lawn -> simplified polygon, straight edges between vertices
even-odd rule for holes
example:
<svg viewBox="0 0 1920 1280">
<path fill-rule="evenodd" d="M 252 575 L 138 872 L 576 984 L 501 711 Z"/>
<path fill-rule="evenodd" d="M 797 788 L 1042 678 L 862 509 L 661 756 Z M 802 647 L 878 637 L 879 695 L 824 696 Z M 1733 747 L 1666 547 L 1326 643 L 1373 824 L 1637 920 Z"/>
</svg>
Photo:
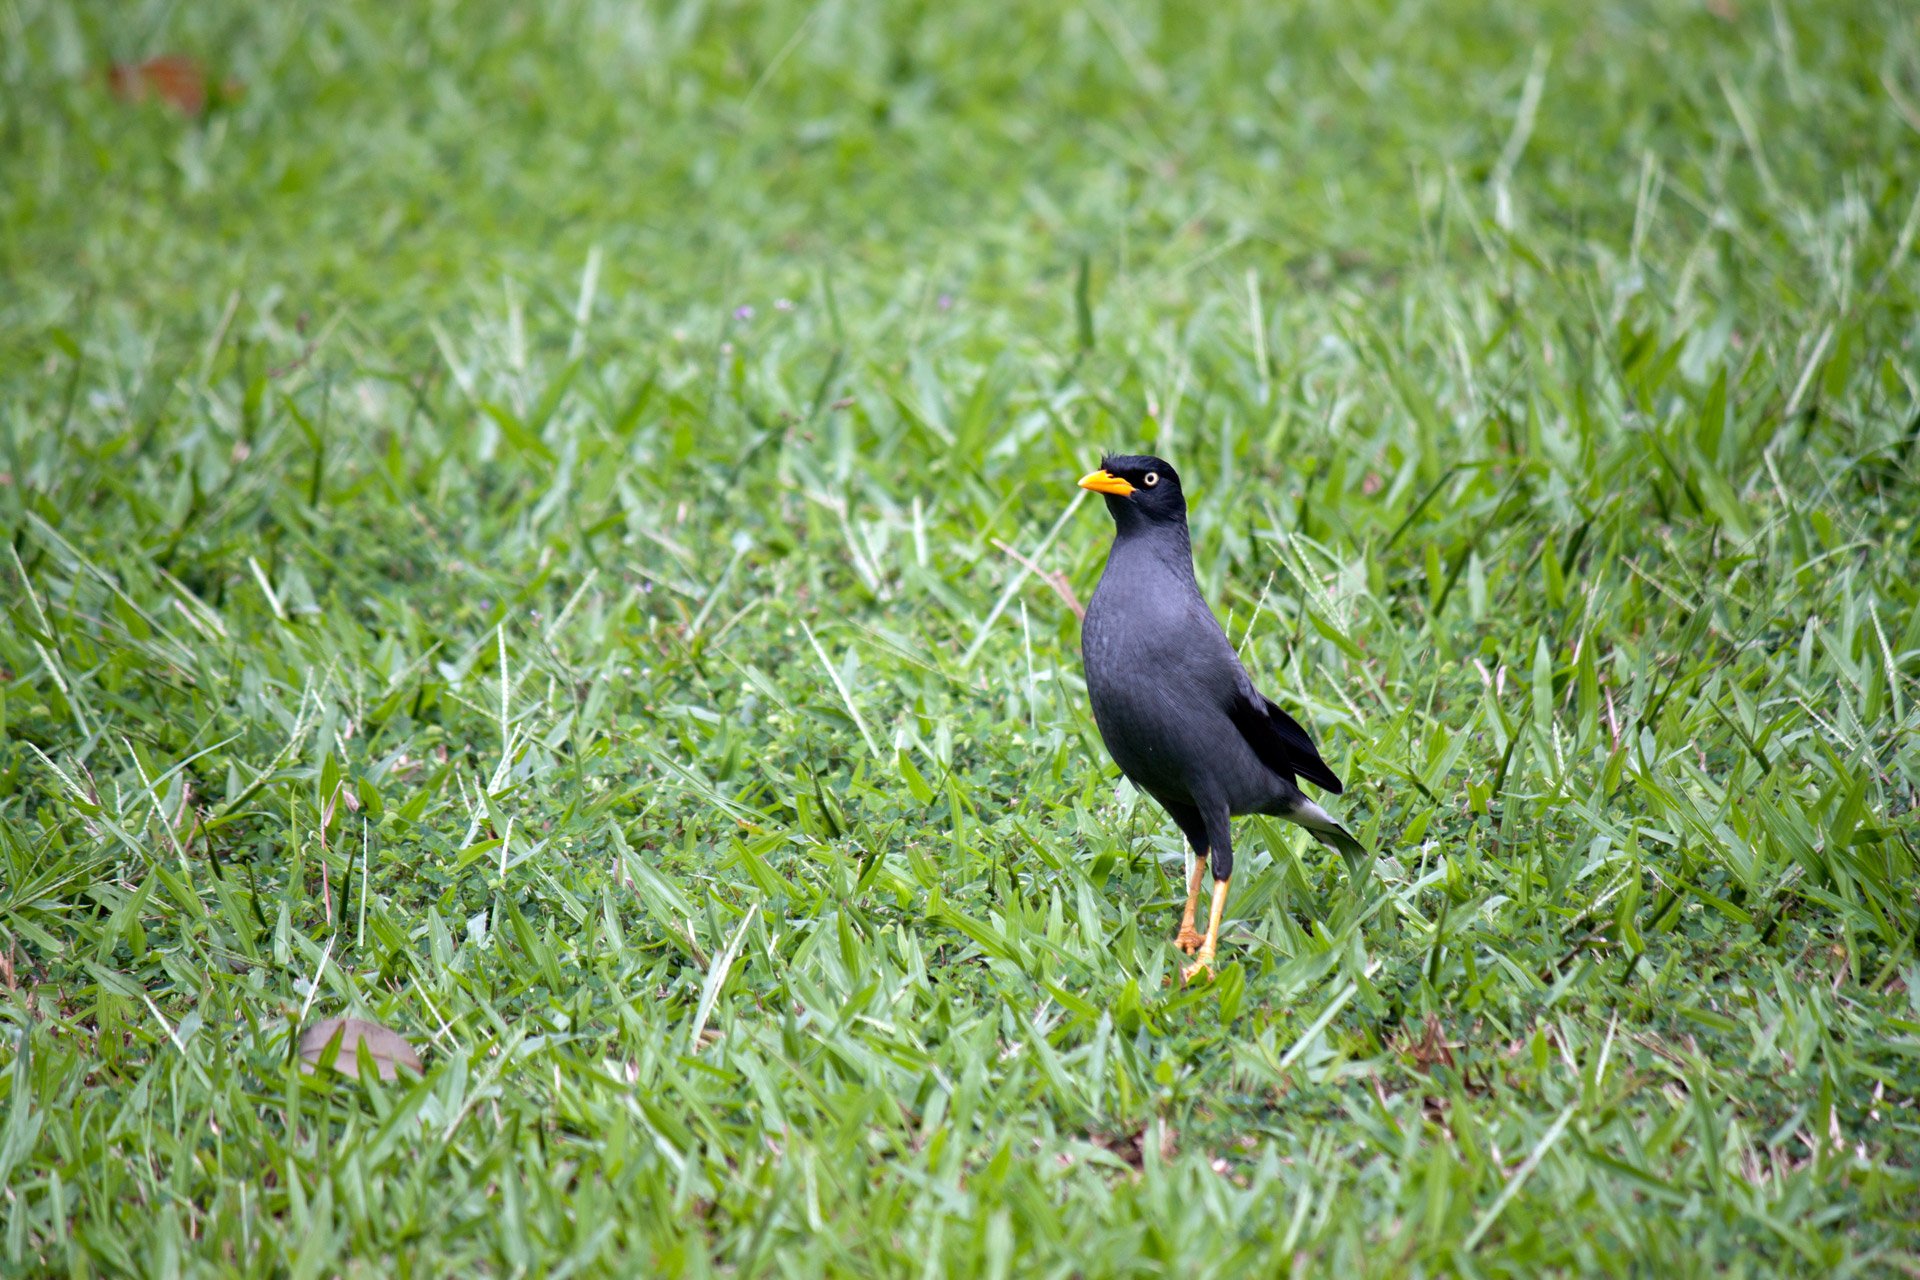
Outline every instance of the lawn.
<svg viewBox="0 0 1920 1280">
<path fill-rule="evenodd" d="M 1609 0 L 1595 5 L 1362 4 L 612 3 L 0 2 L 0 1154 L 0 1272 L 51 1275 L 1416 1276 L 1912 1274 L 1920 1270 L 1920 818 L 1920 18 L 1894 0 Z M 1107 450 L 1157 452 L 1182 469 L 1202 586 L 1259 683 L 1307 724 L 1348 791 L 1326 802 L 1376 853 L 1359 869 L 1273 820 L 1244 818 L 1217 979 L 1179 983 L 1179 833 L 1108 761 L 1087 711 L 1075 611 L 1097 582 L 1112 524 L 1073 484 Z M 301 1071 L 300 1031 L 336 1015 L 377 1020 L 419 1048 L 421 1072 Z"/>
</svg>

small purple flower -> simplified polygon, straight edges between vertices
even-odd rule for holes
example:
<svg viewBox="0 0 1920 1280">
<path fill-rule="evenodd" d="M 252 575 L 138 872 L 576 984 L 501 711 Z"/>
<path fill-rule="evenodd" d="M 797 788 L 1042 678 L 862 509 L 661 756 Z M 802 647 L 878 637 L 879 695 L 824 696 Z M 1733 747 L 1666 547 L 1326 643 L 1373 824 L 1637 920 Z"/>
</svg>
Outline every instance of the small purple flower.
<svg viewBox="0 0 1920 1280">
<path fill-rule="evenodd" d="M 954 300 L 951 294 L 943 293 L 938 296 L 937 303 L 939 309 L 944 310 L 951 309 Z"/>
<path fill-rule="evenodd" d="M 734 310 L 733 315 L 736 320 L 743 321 L 751 320 L 754 314 L 754 308 L 750 305 L 744 304 L 739 306 Z"/>
<path fill-rule="evenodd" d="M 783 297 L 776 300 L 775 305 L 776 310 L 786 312 L 794 310 L 795 304 L 789 299 Z"/>
</svg>

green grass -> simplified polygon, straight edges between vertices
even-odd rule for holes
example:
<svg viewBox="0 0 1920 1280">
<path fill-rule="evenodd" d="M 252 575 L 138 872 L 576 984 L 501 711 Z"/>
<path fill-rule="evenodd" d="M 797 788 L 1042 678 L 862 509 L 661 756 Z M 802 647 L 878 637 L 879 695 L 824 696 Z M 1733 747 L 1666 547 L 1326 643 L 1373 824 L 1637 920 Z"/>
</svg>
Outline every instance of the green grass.
<svg viewBox="0 0 1920 1280">
<path fill-rule="evenodd" d="M 81 1275 L 1731 1275 L 1914 1272 L 1920 1148 L 1915 794 L 1920 693 L 1920 22 L 1888 3 L 1226 5 L 526 4 L 0 4 L 0 582 L 1 1271 Z M 1071 484 L 1106 448 L 1153 449 L 1182 467 L 1202 582 L 1260 683 L 1307 722 L 1349 788 L 1336 809 L 1379 853 L 1367 879 L 1280 825 L 1246 819 L 1218 982 L 1177 985 L 1178 833 L 1117 779 L 1088 718 L 1067 591 L 1090 594 L 1111 529 Z M 381 1085 L 294 1070 L 298 1027 L 343 1013 L 381 1020 L 421 1046 L 426 1074 Z M 108 94 L 105 65 L 178 50 L 240 84 L 201 120 Z"/>
</svg>

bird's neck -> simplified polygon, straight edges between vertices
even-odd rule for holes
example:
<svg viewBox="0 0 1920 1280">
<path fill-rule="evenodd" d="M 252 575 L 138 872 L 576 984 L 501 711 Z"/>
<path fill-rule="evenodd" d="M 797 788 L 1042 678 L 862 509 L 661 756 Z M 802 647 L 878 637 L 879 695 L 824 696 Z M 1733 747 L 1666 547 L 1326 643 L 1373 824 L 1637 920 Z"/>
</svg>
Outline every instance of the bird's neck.
<svg viewBox="0 0 1920 1280">
<path fill-rule="evenodd" d="M 1184 521 L 1176 525 L 1152 523 L 1137 520 L 1119 528 L 1110 552 L 1109 563 L 1152 561 L 1173 572 L 1185 581 L 1196 584 L 1189 531 Z"/>
</svg>

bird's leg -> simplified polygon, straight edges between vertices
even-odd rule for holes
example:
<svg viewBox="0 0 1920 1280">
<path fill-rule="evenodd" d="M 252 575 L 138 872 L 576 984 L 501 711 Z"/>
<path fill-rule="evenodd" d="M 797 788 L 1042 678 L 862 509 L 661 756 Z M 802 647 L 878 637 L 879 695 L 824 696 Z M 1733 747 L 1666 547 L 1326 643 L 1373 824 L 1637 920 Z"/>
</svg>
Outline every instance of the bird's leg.
<svg viewBox="0 0 1920 1280">
<path fill-rule="evenodd" d="M 1190 981 L 1202 973 L 1211 978 L 1221 920 L 1230 885 L 1230 878 L 1215 879 L 1208 930 L 1193 964 L 1187 967 L 1182 974 L 1183 981 Z"/>
<path fill-rule="evenodd" d="M 1202 879 L 1207 863 L 1203 857 L 1190 851 L 1188 862 L 1188 887 L 1189 891 L 1175 943 L 1182 952 L 1191 955 L 1202 945 L 1203 939 L 1195 929 L 1196 912 Z"/>
</svg>

